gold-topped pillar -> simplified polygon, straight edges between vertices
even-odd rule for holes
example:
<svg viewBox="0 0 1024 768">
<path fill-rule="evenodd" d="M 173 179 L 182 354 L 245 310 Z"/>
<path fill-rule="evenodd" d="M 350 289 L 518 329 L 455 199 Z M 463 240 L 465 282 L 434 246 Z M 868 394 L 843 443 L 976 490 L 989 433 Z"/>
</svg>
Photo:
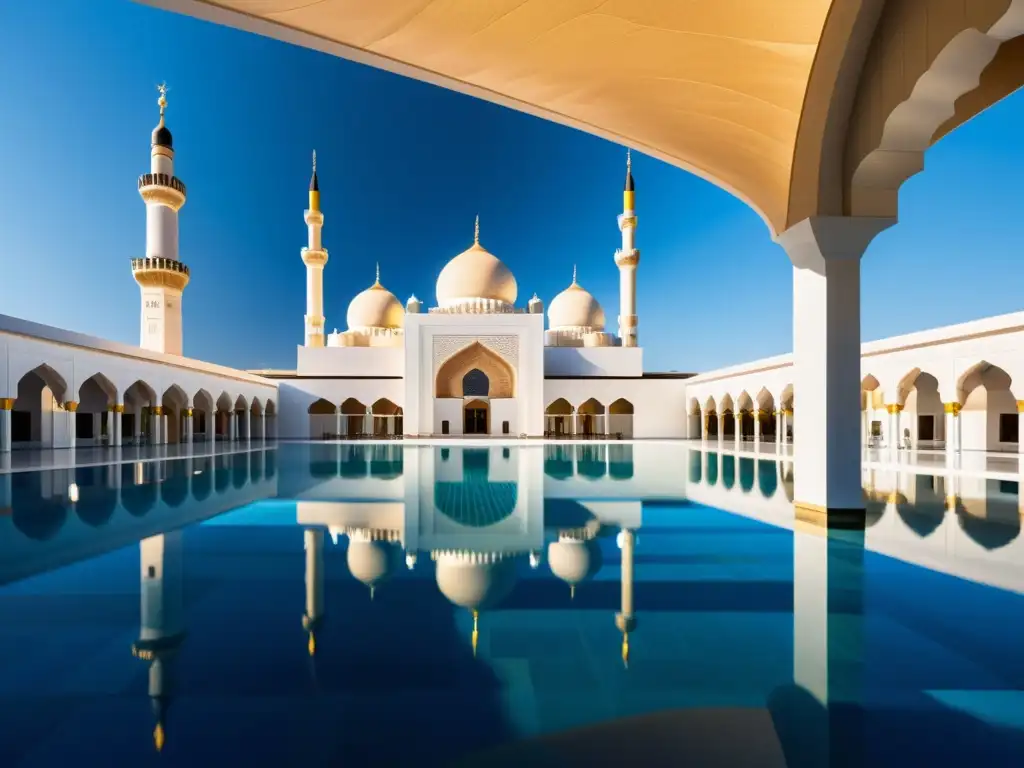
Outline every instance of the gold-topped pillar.
<svg viewBox="0 0 1024 768">
<path fill-rule="evenodd" d="M 734 435 L 734 446 L 736 451 L 741 450 L 742 438 L 742 411 L 738 410 L 734 413 L 735 422 Z"/>
<path fill-rule="evenodd" d="M 1018 453 L 1024 454 L 1024 400 L 1018 400 L 1016 403 L 1018 414 Z"/>
<path fill-rule="evenodd" d="M 63 403 L 63 409 L 65 414 L 66 434 L 66 447 L 70 449 L 75 449 L 77 440 L 77 414 L 79 403 L 72 400 L 68 400 Z"/>
<path fill-rule="evenodd" d="M 11 448 L 12 411 L 15 403 L 16 398 L 10 397 L 6 398 L 0 398 L 0 453 L 10 452 Z"/>
<path fill-rule="evenodd" d="M 956 401 L 943 404 L 945 419 L 945 447 L 947 462 L 950 466 L 954 465 L 959 452 L 960 432 L 960 421 L 959 416 L 961 409 L 960 401 Z"/>
<path fill-rule="evenodd" d="M 886 409 L 889 415 L 889 424 L 887 444 L 890 450 L 891 455 L 893 462 L 898 462 L 898 453 L 902 438 L 901 434 L 900 415 L 904 407 L 899 404 L 887 404 Z"/>
<path fill-rule="evenodd" d="M 762 410 L 756 409 L 753 411 L 754 427 L 754 432 L 753 436 L 754 440 L 754 449 L 756 453 L 759 449 L 761 438 L 761 425 L 760 418 L 762 414 Z"/>
<path fill-rule="evenodd" d="M 772 411 L 775 421 L 775 447 L 776 453 L 781 454 L 784 441 L 783 422 L 783 414 L 781 409 Z"/>
</svg>

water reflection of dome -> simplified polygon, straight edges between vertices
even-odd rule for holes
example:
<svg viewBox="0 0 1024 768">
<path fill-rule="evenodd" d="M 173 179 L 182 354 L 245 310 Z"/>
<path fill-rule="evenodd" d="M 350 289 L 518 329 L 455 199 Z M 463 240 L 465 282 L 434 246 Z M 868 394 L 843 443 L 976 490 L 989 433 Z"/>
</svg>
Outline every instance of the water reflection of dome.
<svg viewBox="0 0 1024 768">
<path fill-rule="evenodd" d="M 944 503 L 940 500 L 930 504 L 918 502 L 914 505 L 897 505 L 897 513 L 905 525 L 921 538 L 925 538 L 934 532 L 943 522 L 945 512 Z"/>
<path fill-rule="evenodd" d="M 400 550 L 398 546 L 385 540 L 372 538 L 367 535 L 351 534 L 346 556 L 348 567 L 353 576 L 372 590 L 391 575 L 398 561 Z"/>
<path fill-rule="evenodd" d="M 593 577 L 600 569 L 603 563 L 602 551 L 596 539 L 561 535 L 558 540 L 549 544 L 547 556 L 551 571 L 556 577 L 570 585 L 572 591 L 580 583 Z"/>
<path fill-rule="evenodd" d="M 497 554 L 444 551 L 431 553 L 436 562 L 435 574 L 438 587 L 448 600 L 458 606 L 477 612 L 495 606 L 508 596 L 515 584 L 515 563 L 510 557 Z"/>
</svg>

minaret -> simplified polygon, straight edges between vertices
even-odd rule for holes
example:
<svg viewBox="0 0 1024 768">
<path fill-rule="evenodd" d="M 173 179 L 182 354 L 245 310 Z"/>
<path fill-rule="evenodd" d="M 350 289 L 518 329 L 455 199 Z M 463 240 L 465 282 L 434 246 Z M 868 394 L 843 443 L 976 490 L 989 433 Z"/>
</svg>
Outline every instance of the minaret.
<svg viewBox="0 0 1024 768">
<path fill-rule="evenodd" d="M 179 260 L 178 212 L 186 200 L 185 184 L 174 175 L 174 156 L 172 136 L 165 123 L 167 85 L 160 85 L 158 103 L 160 110 L 159 122 L 151 136 L 151 171 L 139 177 L 138 188 L 147 210 L 146 243 L 145 258 L 132 259 L 133 275 L 141 290 L 141 312 L 140 345 L 143 349 L 182 356 L 182 293 L 189 280 L 189 268 Z"/>
<path fill-rule="evenodd" d="M 322 529 L 308 528 L 304 532 L 306 607 L 302 619 L 303 628 L 308 634 L 307 648 L 309 656 L 314 656 L 316 651 L 315 632 L 323 620 L 324 608 L 324 580 L 323 563 L 324 533 Z"/>
<path fill-rule="evenodd" d="M 134 656 L 149 663 L 148 690 L 156 722 L 153 733 L 154 746 L 159 752 L 165 744 L 165 718 L 170 696 L 171 664 L 184 638 L 182 607 L 182 532 L 176 531 L 140 540 L 141 584 L 141 621 L 140 636 L 131 649 Z"/>
<path fill-rule="evenodd" d="M 316 152 L 313 151 L 313 169 L 309 187 L 309 208 L 303 213 L 308 230 L 308 246 L 302 249 L 301 256 L 307 272 L 305 329 L 305 347 L 325 347 L 323 304 L 323 270 L 328 258 L 327 250 L 322 247 L 322 229 L 324 217 L 320 209 L 320 197 L 316 165 Z"/>
<path fill-rule="evenodd" d="M 638 319 L 636 309 L 636 273 L 640 258 L 640 252 L 635 247 L 635 232 L 637 221 L 635 210 L 635 197 L 634 182 L 631 170 L 631 155 L 627 148 L 627 168 L 623 199 L 623 213 L 618 216 L 618 224 L 622 234 L 622 246 L 615 254 L 615 260 L 620 272 L 620 300 L 619 333 L 622 345 L 628 347 L 638 347 Z"/>
<path fill-rule="evenodd" d="M 633 587 L 635 535 L 633 531 L 624 528 L 619 535 L 619 541 L 621 552 L 621 597 L 620 612 L 616 614 L 615 619 L 616 627 L 622 634 L 621 654 L 624 666 L 628 668 L 629 660 L 629 635 L 636 627 L 636 620 L 633 604 Z"/>
</svg>

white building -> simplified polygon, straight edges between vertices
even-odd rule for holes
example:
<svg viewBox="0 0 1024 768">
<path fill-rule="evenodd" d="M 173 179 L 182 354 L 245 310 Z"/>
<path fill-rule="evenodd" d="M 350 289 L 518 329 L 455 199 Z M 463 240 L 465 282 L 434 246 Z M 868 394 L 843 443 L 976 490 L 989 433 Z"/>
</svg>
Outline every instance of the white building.
<svg viewBox="0 0 1024 768">
<path fill-rule="evenodd" d="M 635 245 L 635 186 L 628 154 L 622 214 L 617 218 L 622 240 L 613 260 L 620 274 L 620 309 L 617 335 L 605 331 L 605 310 L 576 279 L 550 302 L 545 330 L 544 304 L 536 295 L 520 307 L 518 285 L 511 270 L 481 244 L 479 218 L 471 247 L 449 260 L 436 281 L 436 305 L 428 309 L 413 295 L 404 305 L 381 283 L 379 266 L 375 282 L 353 298 L 347 309 L 345 330 L 325 333 L 323 289 L 329 254 L 323 245 L 323 217 L 315 154 L 306 219 L 309 245 L 301 251 L 307 274 L 307 307 L 304 345 L 299 347 L 295 371 L 262 371 L 263 376 L 278 380 L 281 394 L 280 438 L 311 438 L 469 435 L 514 436 L 673 436 L 677 427 L 664 418 L 663 404 L 672 392 L 669 376 L 644 376 L 642 350 L 639 346 L 636 283 L 640 254 Z"/>
<path fill-rule="evenodd" d="M 604 309 L 575 279 L 549 303 L 545 324 L 544 303 L 535 295 L 522 307 L 513 271 L 481 244 L 479 220 L 471 247 L 452 258 L 438 276 L 431 309 L 413 295 L 404 305 L 377 280 L 349 303 L 344 330 L 327 333 L 322 290 L 328 263 L 315 158 L 307 211 L 308 243 L 301 255 L 308 274 L 305 328 L 294 371 L 245 372 L 181 357 L 183 294 L 191 275 L 178 253 L 178 216 L 186 200 L 186 186 L 175 174 L 173 140 L 165 121 L 166 97 L 161 88 L 159 123 L 151 136 L 150 169 L 138 179 L 147 218 L 145 255 L 130 264 L 140 290 L 140 346 L 118 344 L 0 315 L 0 458 L 13 448 L 57 448 L 285 438 L 484 436 L 529 437 L 690 438 L 725 447 L 800 439 L 800 395 L 792 356 L 782 356 L 697 375 L 645 373 L 638 333 L 635 187 L 628 156 L 622 214 L 617 218 L 622 242 L 613 259 L 621 277 L 617 333 L 607 332 Z M 859 427 L 864 444 L 891 449 L 941 449 L 952 459 L 975 451 L 1019 451 L 1024 395 L 1024 312 L 863 344 Z M 856 418 L 856 399 L 851 400 L 848 418 Z"/>
</svg>

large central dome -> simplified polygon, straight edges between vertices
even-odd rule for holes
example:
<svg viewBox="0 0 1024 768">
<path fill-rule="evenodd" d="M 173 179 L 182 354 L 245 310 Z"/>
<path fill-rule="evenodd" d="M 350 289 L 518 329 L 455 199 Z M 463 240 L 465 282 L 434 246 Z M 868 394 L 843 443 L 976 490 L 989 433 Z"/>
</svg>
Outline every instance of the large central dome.
<svg viewBox="0 0 1024 768">
<path fill-rule="evenodd" d="M 441 272 L 436 285 L 436 294 L 439 307 L 446 309 L 481 300 L 499 302 L 510 306 L 514 305 L 517 297 L 517 283 L 512 273 L 502 261 L 481 246 L 479 242 L 479 219 L 477 221 L 474 243 L 470 248 L 451 259 Z"/>
</svg>

